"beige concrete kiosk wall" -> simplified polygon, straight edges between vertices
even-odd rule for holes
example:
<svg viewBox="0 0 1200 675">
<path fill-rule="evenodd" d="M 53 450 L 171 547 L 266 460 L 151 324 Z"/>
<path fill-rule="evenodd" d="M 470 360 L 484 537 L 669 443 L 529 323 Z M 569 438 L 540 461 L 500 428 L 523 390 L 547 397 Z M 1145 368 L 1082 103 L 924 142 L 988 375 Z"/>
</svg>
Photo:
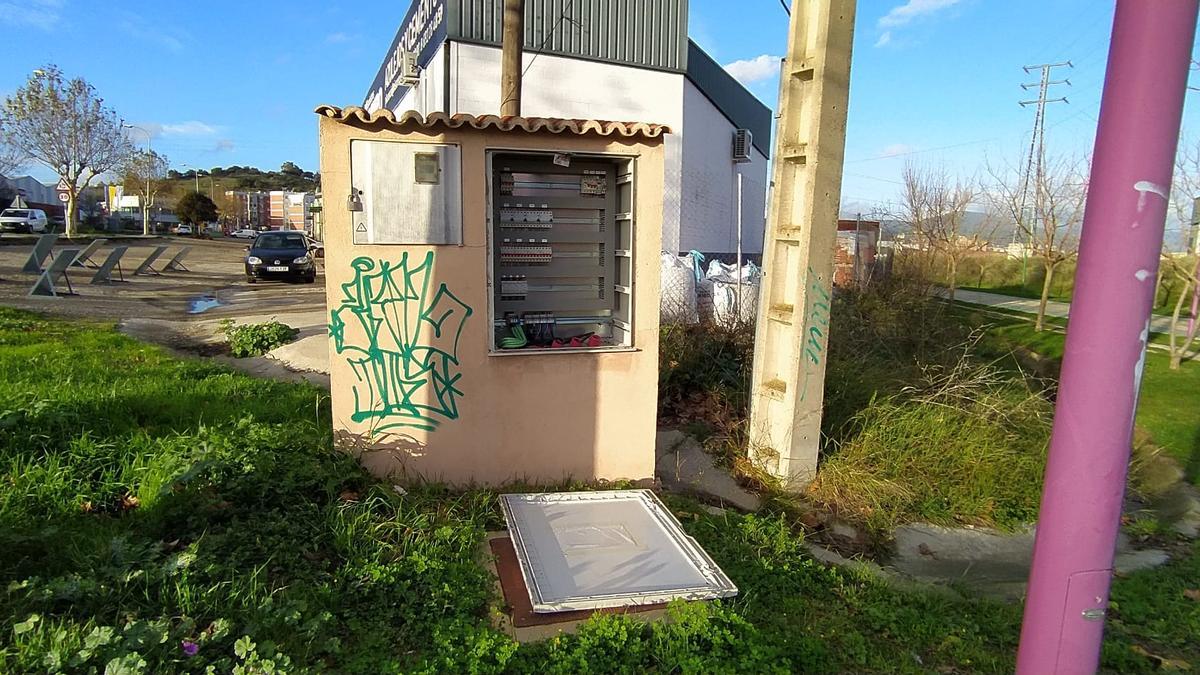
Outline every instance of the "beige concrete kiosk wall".
<svg viewBox="0 0 1200 675">
<path fill-rule="evenodd" d="M 491 130 L 326 115 L 320 121 L 320 159 L 326 208 L 325 265 L 331 339 L 331 383 L 334 430 L 339 447 L 357 453 L 371 472 L 401 480 L 442 480 L 455 484 L 499 484 L 515 480 L 554 482 L 562 480 L 639 479 L 653 476 L 657 391 L 659 279 L 663 181 L 662 137 Z M 492 331 L 489 320 L 486 150 L 505 149 L 607 154 L 635 158 L 634 346 L 627 351 L 488 355 Z M 350 190 L 350 143 L 351 139 L 456 144 L 461 147 L 463 246 L 354 245 L 347 200 Z M 365 368 L 390 368 L 421 384 L 412 399 L 425 405 L 418 411 L 383 415 L 371 401 Z M 418 337 L 376 346 L 378 358 L 368 365 L 370 344 L 357 318 L 386 311 Z M 373 290 L 388 282 L 411 302 L 379 306 L 377 293 L 363 291 L 365 278 Z"/>
</svg>

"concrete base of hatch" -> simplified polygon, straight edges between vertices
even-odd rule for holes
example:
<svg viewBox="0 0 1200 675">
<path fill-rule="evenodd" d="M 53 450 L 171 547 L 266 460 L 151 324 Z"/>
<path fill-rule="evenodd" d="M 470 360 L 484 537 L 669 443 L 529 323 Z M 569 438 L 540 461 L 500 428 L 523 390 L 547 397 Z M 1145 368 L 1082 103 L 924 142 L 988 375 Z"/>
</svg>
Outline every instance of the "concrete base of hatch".
<svg viewBox="0 0 1200 675">
<path fill-rule="evenodd" d="M 490 532 L 487 536 L 480 553 L 483 562 L 493 576 L 495 596 L 501 600 L 501 605 L 490 610 L 492 625 L 521 643 L 541 641 L 558 635 L 575 633 L 581 624 L 596 614 L 627 614 L 640 620 L 649 621 L 662 619 L 666 614 L 666 606 L 662 604 L 621 607 L 587 611 L 577 611 L 537 614 L 533 612 L 528 590 L 524 582 L 508 532 Z"/>
</svg>

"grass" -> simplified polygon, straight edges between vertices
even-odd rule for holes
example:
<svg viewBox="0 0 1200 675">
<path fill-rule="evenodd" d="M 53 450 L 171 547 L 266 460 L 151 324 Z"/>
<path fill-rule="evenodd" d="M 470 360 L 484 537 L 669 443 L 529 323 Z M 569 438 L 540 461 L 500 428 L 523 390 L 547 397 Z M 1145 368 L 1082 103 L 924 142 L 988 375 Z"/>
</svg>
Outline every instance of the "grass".
<svg viewBox="0 0 1200 675">
<path fill-rule="evenodd" d="M 1151 350 L 1147 352 L 1136 421 L 1139 427 L 1148 432 L 1155 443 L 1184 467 L 1189 479 L 1200 486 L 1200 415 L 1189 411 L 1200 410 L 1200 361 L 1184 361 L 1179 370 L 1171 371 L 1168 366 L 1168 356 L 1163 352 Z M 988 333 L 996 339 L 1001 350 L 1021 345 L 1044 357 L 1057 360 L 1062 358 L 1066 335 L 1055 331 L 1036 332 L 1028 321 L 1018 317 L 1003 319 L 994 314 L 985 315 L 967 312 L 965 316 L 971 321 L 993 324 Z"/>
<path fill-rule="evenodd" d="M 1038 260 L 1030 259 L 1023 275 L 1021 260 L 1012 258 L 1003 253 L 983 253 L 967 257 L 961 266 L 958 281 L 959 287 L 968 290 L 984 291 L 1017 297 L 1040 300 L 1045 273 Z M 1172 274 L 1165 274 L 1159 283 L 1152 312 L 1159 315 L 1171 315 L 1182 287 L 1181 283 Z M 1074 291 L 1075 261 L 1067 261 L 1056 269 L 1049 296 L 1050 301 L 1070 302 Z M 1194 258 L 1189 263 L 1186 258 L 1181 264 L 1189 270 Z"/>
<path fill-rule="evenodd" d="M 945 524 L 967 524 L 1017 529 L 1036 518 L 1050 424 L 1050 405 L 1038 395 L 980 365 L 975 373 L 938 375 L 939 380 L 917 391 L 874 401 L 853 418 L 844 441 L 829 452 L 807 496 L 848 518 L 861 521 L 884 538 L 899 523 L 916 520 Z"/>
<path fill-rule="evenodd" d="M 1036 517 L 1050 425 L 1050 405 L 1017 373 L 1003 372 L 973 355 L 976 338 L 945 306 L 901 283 L 867 293 L 840 293 L 833 302 L 822 432 L 826 441 L 817 478 L 805 498 L 847 520 L 858 522 L 882 537 L 897 524 L 914 521 L 1019 528 Z M 753 348 L 751 327 L 734 328 L 665 326 L 660 343 L 660 420 L 663 425 L 681 427 L 697 436 L 728 463 L 769 489 L 772 483 L 746 460 L 749 371 Z"/>
<path fill-rule="evenodd" d="M 1027 324 L 1032 328 L 1036 315 L 1003 307 L 992 307 L 984 305 L 977 305 L 961 300 L 956 300 L 956 304 L 968 307 L 977 312 L 977 316 L 982 317 L 986 314 L 999 315 L 1003 323 L 1011 318 Z M 1061 334 L 1065 333 L 1068 322 L 1067 318 L 1050 316 L 1045 317 L 1046 328 L 1052 332 L 1056 331 Z M 1149 343 L 1164 346 L 1169 345 L 1169 335 L 1165 333 L 1151 332 L 1149 336 Z M 989 320 L 983 320 L 982 323 L 995 323 Z M 1193 353 L 1197 350 L 1193 348 L 1189 353 Z"/>
<path fill-rule="evenodd" d="M 1019 606 L 894 589 L 876 579 L 818 564 L 803 551 L 803 536 L 784 513 L 712 515 L 689 499 L 669 498 L 668 505 L 741 589 L 731 602 L 673 606 L 671 620 L 650 625 L 619 617 L 592 619 L 579 634 L 521 646 L 491 628 L 487 616 L 498 601 L 477 555 L 485 531 L 503 526 L 492 490 L 452 491 L 437 485 L 411 486 L 405 496 L 370 478 L 352 459 L 332 450 L 327 400 L 317 388 L 258 380 L 198 361 L 182 360 L 117 334 L 110 325 L 45 319 L 0 308 L 0 636 L 0 672 L 321 672 L 356 673 L 401 672 L 1011 672 L 1019 622 Z M 1116 582 L 1118 605 L 1105 644 L 1105 667 L 1140 673 L 1157 665 L 1149 654 L 1200 663 L 1194 638 L 1200 605 L 1182 595 L 1198 577 L 1195 557 Z"/>
</svg>

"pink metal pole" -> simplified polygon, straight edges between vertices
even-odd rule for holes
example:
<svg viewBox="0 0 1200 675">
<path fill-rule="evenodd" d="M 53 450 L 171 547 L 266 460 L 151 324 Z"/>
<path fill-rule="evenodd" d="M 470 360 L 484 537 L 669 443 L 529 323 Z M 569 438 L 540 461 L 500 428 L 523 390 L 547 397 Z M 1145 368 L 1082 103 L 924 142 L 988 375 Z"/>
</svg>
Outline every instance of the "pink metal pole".
<svg viewBox="0 0 1200 675">
<path fill-rule="evenodd" d="M 1116 9 L 1081 239 L 1076 279 L 1017 663 L 1018 674 L 1093 673 L 1098 665 L 1133 428 L 1174 161 L 1198 8 L 1197 0 L 1117 0 Z"/>
</svg>

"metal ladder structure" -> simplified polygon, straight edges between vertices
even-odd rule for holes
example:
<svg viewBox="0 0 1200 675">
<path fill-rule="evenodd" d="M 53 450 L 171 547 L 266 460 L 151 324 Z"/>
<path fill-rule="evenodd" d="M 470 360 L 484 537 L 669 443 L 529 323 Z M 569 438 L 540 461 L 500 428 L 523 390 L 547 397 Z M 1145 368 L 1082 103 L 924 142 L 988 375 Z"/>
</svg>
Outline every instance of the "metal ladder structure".
<svg viewBox="0 0 1200 675">
<path fill-rule="evenodd" d="M 844 156 L 855 0 L 793 0 L 787 54 L 782 67 L 779 117 L 777 126 L 771 194 L 764 251 L 764 272 L 756 328 L 751 397 L 750 458 L 760 467 L 779 478 L 786 489 L 799 490 L 814 479 L 819 448 L 837 227 Z"/>
</svg>

